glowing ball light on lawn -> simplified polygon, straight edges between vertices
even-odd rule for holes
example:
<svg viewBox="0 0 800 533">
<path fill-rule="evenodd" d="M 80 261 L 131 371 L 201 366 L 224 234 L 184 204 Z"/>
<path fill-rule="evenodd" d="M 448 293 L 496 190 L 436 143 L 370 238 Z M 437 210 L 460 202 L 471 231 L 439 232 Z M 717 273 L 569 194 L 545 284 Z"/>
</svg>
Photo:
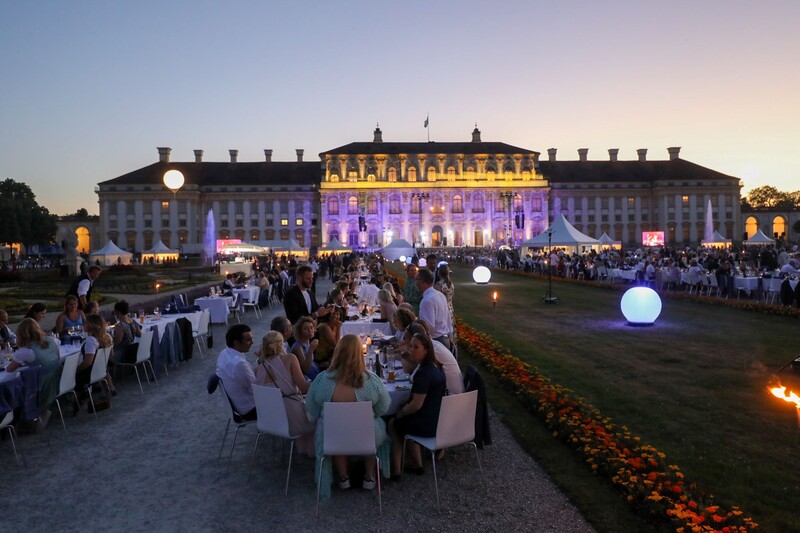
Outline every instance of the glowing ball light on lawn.
<svg viewBox="0 0 800 533">
<path fill-rule="evenodd" d="M 490 281 L 491 275 L 491 271 L 487 267 L 483 266 L 477 266 L 473 271 L 473 280 L 478 284 L 486 284 Z"/>
<path fill-rule="evenodd" d="M 401 255 L 399 258 L 399 261 L 403 263 L 407 262 L 406 261 L 406 257 L 405 255 Z"/>
<path fill-rule="evenodd" d="M 658 295 L 653 289 L 646 287 L 633 287 L 625 292 L 621 301 L 621 310 L 630 325 L 652 325 L 660 314 L 662 307 L 661 301 Z"/>
</svg>

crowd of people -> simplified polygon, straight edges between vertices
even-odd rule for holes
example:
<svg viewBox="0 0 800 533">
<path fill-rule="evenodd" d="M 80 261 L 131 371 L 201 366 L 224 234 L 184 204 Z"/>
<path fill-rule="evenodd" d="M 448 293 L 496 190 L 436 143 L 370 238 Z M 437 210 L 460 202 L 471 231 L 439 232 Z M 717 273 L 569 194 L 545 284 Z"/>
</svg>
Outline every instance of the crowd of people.
<svg viewBox="0 0 800 533">
<path fill-rule="evenodd" d="M 289 419 L 290 433 L 303 435 L 296 443 L 300 453 L 317 458 L 322 455 L 323 406 L 325 402 L 367 401 L 372 404 L 376 439 L 385 477 L 400 479 L 400 459 L 404 435 L 434 436 L 442 398 L 446 393 L 457 394 L 464 391 L 460 368 L 453 352 L 455 344 L 452 300 L 454 289 L 448 265 L 431 255 L 420 266 L 416 260 L 408 264 L 402 280 L 394 278 L 378 257 L 352 255 L 334 259 L 329 266 L 333 287 L 323 299 L 318 301 L 315 288 L 316 275 L 322 275 L 312 262 L 298 264 L 296 269 L 277 267 L 278 271 L 293 275 L 294 284 L 282 292 L 280 297 L 285 314 L 273 317 L 268 334 L 255 341 L 249 326 L 237 323 L 228 330 L 225 349 L 219 355 L 216 372 L 234 408 L 247 421 L 258 417 L 252 390 L 254 385 L 273 386 L 281 390 Z M 387 413 L 391 400 L 380 378 L 366 367 L 360 336 L 342 333 L 342 323 L 358 317 L 358 311 L 349 314 L 348 309 L 362 310 L 366 305 L 380 311 L 380 320 L 388 322 L 393 333 L 389 358 L 398 360 L 412 379 L 410 399 L 397 412 Z M 322 472 L 321 493 L 327 495 L 333 482 L 343 491 L 351 486 L 348 458 L 335 456 L 332 470 Z M 375 487 L 377 473 L 375 460 L 367 460 L 361 487 L 369 490 Z M 413 446 L 407 471 L 419 474 L 424 471 L 420 450 Z M 255 366 L 246 358 L 255 343 L 257 361 Z"/>
</svg>

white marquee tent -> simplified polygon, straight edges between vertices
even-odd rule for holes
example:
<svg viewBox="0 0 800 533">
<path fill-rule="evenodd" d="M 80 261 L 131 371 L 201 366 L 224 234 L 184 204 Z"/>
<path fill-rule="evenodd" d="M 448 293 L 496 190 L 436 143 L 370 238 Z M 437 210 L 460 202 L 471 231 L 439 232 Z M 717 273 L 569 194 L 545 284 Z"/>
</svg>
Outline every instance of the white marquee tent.
<svg viewBox="0 0 800 533">
<path fill-rule="evenodd" d="M 402 256 L 410 257 L 414 255 L 415 251 L 414 247 L 404 239 L 396 239 L 381 250 L 381 254 L 388 260 L 393 261 L 398 259 Z"/>
<path fill-rule="evenodd" d="M 714 247 L 726 247 L 731 245 L 731 239 L 727 239 L 723 236 L 717 231 L 714 231 L 713 235 L 711 240 L 702 240 L 701 243 L 703 246 Z"/>
<path fill-rule="evenodd" d="M 605 231 L 599 238 L 600 243 L 602 248 L 621 248 L 621 241 L 616 241 L 611 238 Z"/>
<path fill-rule="evenodd" d="M 750 238 L 743 242 L 746 245 L 762 245 L 771 244 L 775 242 L 775 241 L 764 234 L 761 229 L 757 229 L 759 230 Z"/>
<path fill-rule="evenodd" d="M 143 262 L 150 259 L 151 257 L 155 260 L 159 261 L 163 261 L 166 259 L 177 260 L 179 256 L 179 251 L 168 248 L 160 239 L 150 250 L 143 251 L 141 259 Z"/>
<path fill-rule="evenodd" d="M 352 252 L 352 248 L 344 245 L 335 237 L 325 246 L 320 248 L 319 251 L 321 253 L 326 253 L 341 254 L 345 253 Z"/>
<path fill-rule="evenodd" d="M 107 266 L 121 264 L 130 264 L 131 260 L 132 254 L 121 249 L 113 243 L 110 239 L 101 249 L 91 253 L 90 256 L 90 264 L 95 264 L 99 261 L 100 265 Z"/>
<path fill-rule="evenodd" d="M 572 226 L 567 220 L 565 216 L 561 213 L 554 221 L 551 226 L 539 235 L 527 241 L 521 243 L 521 248 L 545 248 L 551 245 L 555 247 L 565 248 L 569 248 L 575 251 L 582 251 L 588 248 L 597 248 L 601 246 L 600 241 L 582 233 Z M 548 234 L 552 231 L 552 237 Z"/>
</svg>

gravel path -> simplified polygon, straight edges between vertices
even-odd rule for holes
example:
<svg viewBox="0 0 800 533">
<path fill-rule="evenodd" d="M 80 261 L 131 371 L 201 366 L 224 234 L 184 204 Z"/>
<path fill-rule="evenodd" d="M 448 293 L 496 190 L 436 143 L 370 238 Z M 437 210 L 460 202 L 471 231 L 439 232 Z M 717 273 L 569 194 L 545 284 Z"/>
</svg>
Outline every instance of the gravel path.
<svg viewBox="0 0 800 533">
<path fill-rule="evenodd" d="M 282 495 L 287 465 L 279 442 L 263 437 L 252 476 L 247 479 L 255 434 L 254 425 L 241 431 L 231 465 L 217 456 L 229 411 L 218 394 L 207 395 L 206 378 L 215 370 L 216 354 L 223 347 L 225 327 L 215 325 L 213 354 L 197 355 L 154 384 L 146 385 L 143 397 L 132 375 L 116 381 L 119 392 L 110 410 L 99 412 L 97 421 L 85 411 L 66 419 L 67 431 L 63 432 L 56 412 L 48 428 L 20 437 L 29 465 L 27 469 L 15 463 L 7 439 L 0 444 L 0 501 L 4 502 L 0 529 L 8 531 L 220 531 L 261 529 L 303 531 L 538 531 L 585 532 L 593 529 L 541 469 L 518 445 L 495 412 L 491 416 L 494 443 L 480 452 L 485 479 L 482 485 L 471 446 L 449 450 L 438 466 L 441 509 L 437 511 L 430 463 L 424 476 L 406 476 L 401 483 L 383 482 L 383 516 L 378 514 L 377 492 L 333 490 L 332 500 L 321 502 L 320 517 L 315 517 L 314 463 L 308 458 L 295 458 L 288 496 Z M 251 312 L 245 318 L 259 340 L 266 331 L 271 318 L 283 310 L 276 306 L 257 321 Z M 317 293 L 322 295 L 329 285 L 322 282 Z"/>
</svg>

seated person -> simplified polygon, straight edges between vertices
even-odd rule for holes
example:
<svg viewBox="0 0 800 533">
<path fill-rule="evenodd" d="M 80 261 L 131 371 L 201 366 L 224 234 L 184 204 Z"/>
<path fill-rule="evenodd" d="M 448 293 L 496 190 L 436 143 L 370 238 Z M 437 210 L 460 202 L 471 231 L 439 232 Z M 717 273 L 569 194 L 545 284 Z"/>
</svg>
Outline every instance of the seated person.
<svg viewBox="0 0 800 533">
<path fill-rule="evenodd" d="M 41 302 L 36 302 L 31 305 L 23 318 L 32 318 L 40 324 L 45 317 L 47 313 L 47 308 L 45 304 Z"/>
<path fill-rule="evenodd" d="M 314 354 L 314 359 L 315 363 L 319 369 L 326 369 L 330 363 L 336 347 L 340 339 L 342 323 L 339 317 L 339 314 L 334 312 L 319 318 L 318 335 L 319 341 Z"/>
<path fill-rule="evenodd" d="M 56 321 L 55 332 L 60 335 L 67 333 L 70 329 L 78 328 L 82 329 L 85 323 L 86 317 L 83 311 L 79 309 L 79 302 L 77 297 L 73 295 L 68 295 L 65 300 L 64 311 L 58 315 Z"/>
<path fill-rule="evenodd" d="M 447 389 L 448 394 L 459 394 L 464 393 L 463 376 L 457 361 L 452 353 L 445 345 L 438 341 L 433 340 L 434 353 L 436 359 L 441 366 L 445 374 Z M 430 326 L 425 320 L 416 319 L 406 330 L 406 342 L 410 343 L 411 338 L 418 333 L 422 333 L 430 335 Z M 411 374 L 416 371 L 417 364 L 411 360 L 410 355 L 407 350 L 401 353 L 404 370 L 406 373 Z"/>
<path fill-rule="evenodd" d="M 86 322 L 85 331 L 88 335 L 82 348 L 83 360 L 78 366 L 76 374 L 76 389 L 83 389 L 88 385 L 91 379 L 91 372 L 97 350 L 101 348 L 111 347 L 113 343 L 111 336 L 106 332 L 107 328 L 106 322 L 98 315 L 95 314 L 86 316 Z M 111 379 L 111 375 L 106 372 L 106 378 L 111 395 L 116 395 L 116 390 Z"/>
<path fill-rule="evenodd" d="M 31 318 L 25 318 L 20 323 L 17 329 L 17 349 L 14 353 L 11 363 L 7 366 L 6 371 L 11 372 L 16 371 L 21 365 L 38 365 L 42 367 L 39 386 L 39 407 L 42 412 L 41 418 L 42 424 L 46 425 L 50 415 L 50 407 L 58 395 L 60 387 L 61 370 L 59 346 L 53 337 L 47 336 L 36 321 Z"/>
<path fill-rule="evenodd" d="M 284 340 L 284 351 L 289 354 L 290 351 L 290 346 L 288 342 L 292 336 L 293 328 L 291 323 L 286 316 L 278 315 L 271 320 L 270 329 L 271 331 L 275 331 L 281 334 Z"/>
<path fill-rule="evenodd" d="M 114 350 L 114 361 L 125 363 L 135 363 L 139 345 L 135 342 L 135 338 L 141 336 L 141 328 L 138 322 L 132 319 L 128 316 L 129 310 L 129 305 L 127 301 L 121 300 L 114 305 L 114 316 L 117 322 L 114 328 L 113 340 Z"/>
<path fill-rule="evenodd" d="M 360 340 L 357 335 L 345 335 L 336 347 L 329 369 L 320 373 L 309 388 L 306 400 L 306 406 L 309 417 L 319 420 L 316 442 L 317 457 L 321 458 L 323 453 L 324 421 L 322 417 L 325 402 L 368 402 L 372 403 L 376 445 L 382 464 L 388 467 L 388 441 L 386 437 L 385 423 L 381 417 L 385 414 L 391 403 L 389 395 L 380 379 L 373 373 L 365 369 Z M 344 456 L 334 456 L 333 461 L 340 489 L 350 489 L 348 457 Z M 365 472 L 362 487 L 368 490 L 374 489 L 377 472 L 375 457 L 366 457 L 365 462 Z M 332 479 L 329 462 L 325 461 L 321 479 L 320 492 L 325 497 L 329 497 Z"/>
<path fill-rule="evenodd" d="M 412 336 L 408 350 L 412 361 L 419 366 L 414 375 L 410 401 L 403 406 L 389 425 L 389 431 L 392 441 L 392 478 L 400 475 L 404 436 L 410 434 L 423 437 L 435 437 L 442 399 L 446 392 L 446 379 L 442 366 L 436 361 L 432 338 L 425 333 L 418 332 Z M 421 451 L 418 445 L 408 444 L 412 463 L 405 470 L 418 474 L 424 473 Z"/>
<path fill-rule="evenodd" d="M 315 457 L 314 439 L 315 423 L 308 420 L 305 408 L 305 401 L 302 395 L 307 392 L 309 385 L 302 372 L 296 357 L 286 353 L 283 347 L 284 343 L 282 335 L 275 331 L 270 331 L 262 338 L 262 345 L 257 354 L 259 363 L 255 370 L 256 384 L 275 387 L 281 390 L 287 414 L 289 426 L 289 432 L 294 435 L 303 435 L 295 440 L 298 451 L 310 457 Z"/>
<path fill-rule="evenodd" d="M 98 301 L 93 300 L 88 302 L 84 310 L 84 314 L 88 317 L 90 315 L 99 315 L 100 310 Z"/>
<path fill-rule="evenodd" d="M 316 325 L 313 318 L 306 316 L 300 318 L 295 324 L 293 329 L 295 341 L 291 348 L 291 352 L 297 359 L 303 373 L 309 380 L 313 380 L 319 372 L 319 368 L 314 362 L 314 354 L 319 343 L 319 340 L 313 338 L 316 332 Z"/>
<path fill-rule="evenodd" d="M 378 294 L 378 300 L 380 304 L 380 316 L 381 320 L 390 321 L 394 314 L 397 310 L 397 306 L 394 301 L 389 291 L 385 289 L 381 289 Z M 391 326 L 391 331 L 393 335 L 395 331 L 394 326 Z"/>
<path fill-rule="evenodd" d="M 229 328 L 226 334 L 226 348 L 220 352 L 216 367 L 216 373 L 223 385 L 225 392 L 234 408 L 244 420 L 256 420 L 257 416 L 252 390 L 252 385 L 255 381 L 255 375 L 251 366 L 244 357 L 249 351 L 253 343 L 252 333 L 249 326 L 242 324 L 235 324 Z"/>
</svg>

